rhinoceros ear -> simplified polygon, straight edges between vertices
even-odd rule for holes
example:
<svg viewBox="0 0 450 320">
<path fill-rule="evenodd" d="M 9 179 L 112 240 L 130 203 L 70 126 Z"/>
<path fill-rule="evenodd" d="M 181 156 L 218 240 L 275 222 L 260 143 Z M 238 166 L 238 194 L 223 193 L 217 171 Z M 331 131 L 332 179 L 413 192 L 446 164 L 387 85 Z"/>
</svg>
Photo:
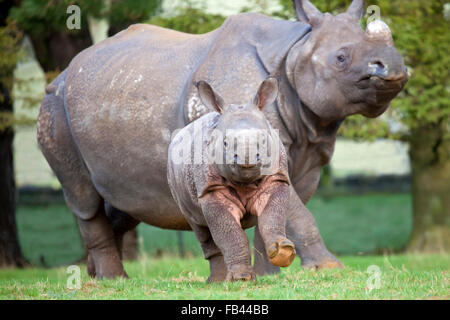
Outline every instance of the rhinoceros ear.
<svg viewBox="0 0 450 320">
<path fill-rule="evenodd" d="M 293 6 L 296 12 L 296 13 L 298 20 L 309 24 L 312 26 L 317 24 L 321 21 L 323 17 L 323 13 L 318 10 L 310 1 L 306 0 L 293 0 Z"/>
<path fill-rule="evenodd" d="M 353 0 L 351 4 L 347 10 L 346 13 L 358 20 L 358 21 L 363 17 L 364 13 L 364 0 Z"/>
<path fill-rule="evenodd" d="M 272 104 L 276 99 L 278 95 L 278 82 L 277 78 L 273 77 L 269 77 L 262 82 L 253 100 L 254 105 L 258 107 L 261 111 L 265 106 Z"/>
<path fill-rule="evenodd" d="M 196 87 L 197 85 L 198 92 L 201 100 L 205 106 L 212 110 L 214 110 L 220 113 L 221 115 L 224 105 L 224 99 L 216 92 L 214 90 L 211 85 L 210 85 L 205 81 L 201 81 L 197 82 Z"/>
</svg>

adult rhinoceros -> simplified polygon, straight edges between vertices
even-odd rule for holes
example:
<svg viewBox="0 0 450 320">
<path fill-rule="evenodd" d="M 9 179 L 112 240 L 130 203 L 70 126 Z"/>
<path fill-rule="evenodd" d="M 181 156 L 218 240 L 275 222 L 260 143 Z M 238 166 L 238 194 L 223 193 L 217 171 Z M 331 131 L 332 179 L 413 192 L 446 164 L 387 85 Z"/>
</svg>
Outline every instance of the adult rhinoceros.
<svg viewBox="0 0 450 320">
<path fill-rule="evenodd" d="M 372 22 L 364 32 L 358 24 L 364 10 L 363 0 L 354 0 L 347 11 L 336 16 L 322 13 L 306 0 L 295 0 L 298 21 L 283 21 L 252 13 L 230 16 L 219 29 L 203 35 L 192 35 L 143 24 L 134 25 L 112 37 L 83 51 L 74 58 L 70 64 L 47 88 L 38 119 L 38 141 L 47 160 L 61 183 L 67 204 L 77 217 L 83 240 L 89 251 L 88 272 L 100 278 L 125 275 L 115 240 L 126 228 L 135 226 L 137 221 L 168 229 L 189 230 L 188 225 L 171 196 L 166 175 L 168 146 L 173 131 L 184 126 L 207 111 L 198 98 L 194 84 L 205 79 L 221 92 L 226 101 L 239 103 L 251 99 L 259 83 L 270 74 L 280 78 L 280 93 L 276 102 L 265 109 L 265 115 L 273 127 L 277 129 L 288 153 L 291 184 L 287 229 L 288 238 L 294 242 L 303 266 L 316 268 L 341 267 L 340 262 L 325 248 L 312 215 L 304 206 L 317 188 L 321 168 L 332 157 L 338 126 L 345 117 L 357 113 L 370 117 L 382 114 L 407 81 L 403 60 L 394 47 L 388 27 L 380 21 Z M 258 229 L 255 233 L 255 269 L 259 274 L 276 271 L 268 262 Z M 211 277 L 220 280 L 225 276 L 223 256 L 210 257 Z"/>
</svg>

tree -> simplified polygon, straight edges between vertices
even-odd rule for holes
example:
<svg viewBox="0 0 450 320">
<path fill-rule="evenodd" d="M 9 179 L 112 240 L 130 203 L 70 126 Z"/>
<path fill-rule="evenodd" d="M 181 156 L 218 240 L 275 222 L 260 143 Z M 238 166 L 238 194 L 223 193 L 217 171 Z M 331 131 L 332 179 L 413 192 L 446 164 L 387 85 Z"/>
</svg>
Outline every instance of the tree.
<svg viewBox="0 0 450 320">
<path fill-rule="evenodd" d="M 345 120 L 339 132 L 344 137 L 371 140 L 382 137 L 401 140 L 408 143 L 411 166 L 413 205 L 413 229 L 408 247 L 412 251 L 448 252 L 450 248 L 450 106 L 449 93 L 450 89 L 448 84 L 450 59 L 448 53 L 450 49 L 450 24 L 449 20 L 450 8 L 445 12 L 445 0 L 413 0 L 409 1 L 393 0 L 374 0 L 371 4 L 379 6 L 381 17 L 391 28 L 395 45 L 404 57 L 411 76 L 405 88 L 393 102 L 387 113 L 390 123 L 382 119 L 366 119 L 361 116 L 352 116 Z M 314 0 L 314 4 L 321 10 L 335 13 L 344 11 L 351 1 L 337 0 L 330 1 Z M 294 17 L 291 0 L 281 0 L 284 10 L 276 15 L 286 18 Z M 392 126 L 393 121 L 398 125 Z M 366 22 L 363 18 L 362 25 Z"/>
<path fill-rule="evenodd" d="M 402 96 L 393 102 L 394 116 L 405 125 L 408 130 L 400 134 L 400 138 L 409 143 L 412 174 L 413 212 L 413 230 L 408 249 L 415 251 L 448 252 L 450 248 L 450 105 L 449 93 L 450 89 L 448 82 L 450 59 L 448 53 L 450 49 L 450 21 L 445 19 L 444 12 L 445 1 L 441 0 L 430 1 L 414 0 L 405 3 L 401 1 L 389 2 L 380 0 L 381 13 L 390 18 L 396 44 L 405 54 L 405 62 L 411 68 L 412 76 Z"/>
<path fill-rule="evenodd" d="M 14 136 L 13 123 L 14 123 L 12 99 L 10 94 L 12 87 L 13 71 L 19 56 L 19 46 L 20 34 L 13 24 L 7 23 L 6 18 L 2 13 L 0 23 L 0 268 L 7 267 L 25 267 L 27 263 L 22 254 L 18 238 L 15 212 L 16 198 L 16 194 L 14 178 L 13 155 L 12 143 Z M 12 5 L 12 1 L 8 3 L 2 3 L 2 12 L 7 12 Z"/>
<path fill-rule="evenodd" d="M 18 23 L 21 29 L 31 37 L 38 60 L 45 71 L 63 70 L 76 54 L 92 44 L 89 33 L 88 22 L 88 16 L 107 19 L 110 23 L 109 36 L 135 23 L 148 19 L 158 11 L 162 0 L 75 0 L 50 0 L 44 1 L 22 0 L 18 6 L 11 9 L 10 18 Z M 77 5 L 80 9 L 80 29 L 68 29 L 66 23 L 69 16 L 66 9 L 71 5 Z"/>
</svg>

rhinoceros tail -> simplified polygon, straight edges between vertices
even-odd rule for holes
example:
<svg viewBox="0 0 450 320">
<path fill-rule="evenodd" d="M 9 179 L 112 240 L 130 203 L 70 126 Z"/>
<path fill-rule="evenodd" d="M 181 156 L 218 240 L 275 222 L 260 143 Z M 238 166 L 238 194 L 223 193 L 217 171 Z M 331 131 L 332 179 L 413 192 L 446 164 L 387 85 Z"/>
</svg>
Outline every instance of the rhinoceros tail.
<svg viewBox="0 0 450 320">
<path fill-rule="evenodd" d="M 64 111 L 64 92 L 66 71 L 64 71 L 48 85 L 45 90 L 45 95 L 40 108 L 37 121 L 37 140 L 42 151 L 47 148 L 53 148 L 52 139 L 54 140 L 55 124 L 56 126 L 55 119 L 60 110 Z"/>
</svg>

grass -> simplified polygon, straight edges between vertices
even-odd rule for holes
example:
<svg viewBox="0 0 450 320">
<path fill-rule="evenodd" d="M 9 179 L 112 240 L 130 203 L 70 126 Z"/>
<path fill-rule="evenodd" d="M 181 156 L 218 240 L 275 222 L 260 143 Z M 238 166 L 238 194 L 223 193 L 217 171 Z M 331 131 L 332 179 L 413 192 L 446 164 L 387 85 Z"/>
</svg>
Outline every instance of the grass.
<svg viewBox="0 0 450 320">
<path fill-rule="evenodd" d="M 391 252 L 401 250 L 407 244 L 412 228 L 412 200 L 410 194 L 367 194 L 363 195 L 340 196 L 327 199 L 314 196 L 308 204 L 308 208 L 314 215 L 317 221 L 319 229 L 329 249 L 339 254 L 364 254 L 385 251 Z"/>
<path fill-rule="evenodd" d="M 141 258 L 137 261 L 124 264 L 131 279 L 121 280 L 96 281 L 87 276 L 84 265 L 80 265 L 82 272 L 82 287 L 78 290 L 69 290 L 66 284 L 69 275 L 64 267 L 42 268 L 42 266 L 57 266 L 73 264 L 81 258 L 83 252 L 74 217 L 64 205 L 35 206 L 19 206 L 17 216 L 20 241 L 25 255 L 36 267 L 22 270 L 10 269 L 0 271 L 0 299 L 450 299 L 449 277 L 450 255 L 393 255 L 385 254 L 401 249 L 407 242 L 411 229 L 411 197 L 406 194 L 367 194 L 355 196 L 343 196 L 328 198 L 314 197 L 308 206 L 315 216 L 326 244 L 333 251 L 340 254 L 340 258 L 347 267 L 343 270 L 325 270 L 317 272 L 301 269 L 298 259 L 279 275 L 259 277 L 257 283 L 233 283 L 205 284 L 209 271 L 207 262 L 201 257 L 199 245 L 192 232 L 184 232 L 184 240 L 188 258 L 182 259 L 177 257 L 177 238 L 175 232 L 144 225 L 139 226 Z M 374 264 L 380 269 L 380 287 L 370 291 L 368 285 L 372 275 L 367 268 Z M 246 232 L 252 240 L 254 231 L 250 230 Z M 381 252 L 386 252 L 381 256 L 368 255 Z"/>
<path fill-rule="evenodd" d="M 394 252 L 400 250 L 407 243 L 412 226 L 411 211 L 411 197 L 407 194 L 367 194 L 355 196 L 343 196 L 328 198 L 313 197 L 308 206 L 315 216 L 321 233 L 328 248 L 335 253 L 343 255 L 372 254 L 382 252 Z M 46 206 L 19 206 L 17 216 L 20 242 L 25 255 L 34 265 L 45 266 L 55 266 L 73 263 L 81 258 L 83 251 L 74 217 L 65 205 L 53 205 Z M 170 254 L 177 254 L 178 250 L 176 232 L 157 228 L 142 224 L 138 227 L 142 250 L 146 251 L 149 255 Z M 201 255 L 201 250 L 197 240 L 192 232 L 183 232 L 183 237 L 188 257 Z M 253 236 L 253 230 L 249 229 L 247 233 L 252 242 Z"/>
<path fill-rule="evenodd" d="M 205 284 L 208 273 L 208 266 L 206 261 L 199 257 L 180 259 L 176 257 L 150 258 L 145 255 L 139 261 L 126 263 L 125 267 L 130 277 L 127 281 L 122 279 L 98 281 L 88 278 L 83 264 L 81 288 L 77 290 L 71 290 L 66 287 L 68 275 L 65 268 L 44 269 L 8 270 L 0 271 L 0 299 L 241 299 L 415 299 L 450 299 L 450 255 L 403 255 L 385 256 L 341 257 L 347 268 L 340 270 L 323 270 L 318 272 L 300 269 L 298 261 L 278 275 L 259 277 L 257 283 L 231 283 Z M 372 275 L 366 270 L 371 264 L 380 267 L 380 287 L 369 291 Z"/>
</svg>

